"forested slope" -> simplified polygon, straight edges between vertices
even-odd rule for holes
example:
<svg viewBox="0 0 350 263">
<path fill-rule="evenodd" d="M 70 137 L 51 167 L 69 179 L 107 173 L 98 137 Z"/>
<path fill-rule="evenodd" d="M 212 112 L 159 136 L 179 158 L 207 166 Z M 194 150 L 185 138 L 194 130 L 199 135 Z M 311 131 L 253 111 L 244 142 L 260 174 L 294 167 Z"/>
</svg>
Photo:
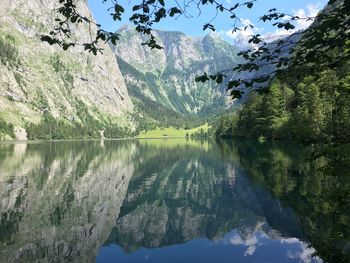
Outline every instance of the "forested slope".
<svg viewBox="0 0 350 263">
<path fill-rule="evenodd" d="M 350 62 L 346 57 L 350 47 L 350 43 L 346 42 L 341 46 L 333 47 L 334 43 L 328 42 L 316 37 L 319 41 L 318 45 L 324 49 L 327 56 L 321 57 L 318 61 L 292 68 L 276 76 L 263 95 L 252 94 L 242 110 L 234 114 L 222 117 L 218 124 L 216 134 L 222 137 L 240 136 L 245 137 L 279 139 L 291 139 L 305 143 L 320 142 L 335 142 L 342 143 L 349 142 L 350 136 Z M 306 40 L 312 32 L 319 32 L 316 30 L 307 32 L 302 36 L 301 41 Z M 321 18 L 316 20 L 313 26 L 317 27 L 321 22 Z M 329 59 L 336 62 L 326 64 Z M 323 12 L 332 7 L 328 6 Z M 298 44 L 294 50 L 298 51 Z"/>
</svg>

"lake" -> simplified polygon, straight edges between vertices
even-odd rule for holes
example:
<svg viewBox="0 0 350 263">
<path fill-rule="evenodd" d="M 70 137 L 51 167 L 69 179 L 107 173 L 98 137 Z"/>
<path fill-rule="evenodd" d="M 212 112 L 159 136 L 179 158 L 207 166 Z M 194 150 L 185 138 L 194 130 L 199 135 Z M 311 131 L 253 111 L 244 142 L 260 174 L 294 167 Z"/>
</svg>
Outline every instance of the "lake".
<svg viewBox="0 0 350 263">
<path fill-rule="evenodd" d="M 242 140 L 216 141 L 173 139 L 105 141 L 85 141 L 0 144 L 0 262 L 220 262 L 249 262 L 260 263 L 300 262 L 304 263 L 323 262 L 350 262 L 350 174 L 349 167 L 315 152 L 315 147 L 305 147 L 288 143 L 263 143 Z"/>
</svg>

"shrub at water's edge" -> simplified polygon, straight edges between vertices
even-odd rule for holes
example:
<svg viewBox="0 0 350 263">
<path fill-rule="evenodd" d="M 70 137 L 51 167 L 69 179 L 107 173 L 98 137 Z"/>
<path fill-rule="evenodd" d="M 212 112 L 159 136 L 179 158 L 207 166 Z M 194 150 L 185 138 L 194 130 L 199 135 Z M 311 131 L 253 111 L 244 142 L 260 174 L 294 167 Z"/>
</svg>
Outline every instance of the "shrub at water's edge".
<svg viewBox="0 0 350 263">
<path fill-rule="evenodd" d="M 8 123 L 2 119 L 0 117 L 0 140 L 10 140 L 15 138 L 14 127 L 15 126 L 11 123 Z"/>
</svg>

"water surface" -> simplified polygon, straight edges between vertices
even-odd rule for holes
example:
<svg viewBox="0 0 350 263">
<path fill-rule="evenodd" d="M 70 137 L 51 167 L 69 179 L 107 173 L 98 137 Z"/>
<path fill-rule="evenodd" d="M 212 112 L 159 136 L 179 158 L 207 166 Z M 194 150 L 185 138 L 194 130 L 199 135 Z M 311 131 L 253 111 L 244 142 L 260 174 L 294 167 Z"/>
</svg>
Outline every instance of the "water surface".
<svg viewBox="0 0 350 263">
<path fill-rule="evenodd" d="M 172 140 L 157 140 L 56 142 L 5 144 L 0 144 L 0 262 L 273 262 L 350 262 L 350 171 L 347 167 L 323 156 L 312 158 L 315 149 L 284 143 L 269 143 L 261 144 L 250 141 L 212 141 Z"/>
</svg>

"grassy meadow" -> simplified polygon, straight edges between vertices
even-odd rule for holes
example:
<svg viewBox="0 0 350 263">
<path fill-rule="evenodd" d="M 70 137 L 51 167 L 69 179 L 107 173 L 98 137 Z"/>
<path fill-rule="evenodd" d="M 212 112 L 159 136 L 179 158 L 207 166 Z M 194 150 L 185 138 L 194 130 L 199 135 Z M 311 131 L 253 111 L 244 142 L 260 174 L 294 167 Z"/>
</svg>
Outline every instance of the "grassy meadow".
<svg viewBox="0 0 350 263">
<path fill-rule="evenodd" d="M 187 129 L 181 128 L 178 129 L 174 127 L 164 128 L 159 128 L 152 130 L 142 132 L 137 136 L 135 137 L 144 139 L 149 138 L 185 138 L 187 133 L 190 137 L 191 135 L 192 134 L 199 133 L 202 128 L 204 132 L 207 132 L 209 128 L 211 128 L 212 127 L 207 124 L 191 129 Z"/>
</svg>

